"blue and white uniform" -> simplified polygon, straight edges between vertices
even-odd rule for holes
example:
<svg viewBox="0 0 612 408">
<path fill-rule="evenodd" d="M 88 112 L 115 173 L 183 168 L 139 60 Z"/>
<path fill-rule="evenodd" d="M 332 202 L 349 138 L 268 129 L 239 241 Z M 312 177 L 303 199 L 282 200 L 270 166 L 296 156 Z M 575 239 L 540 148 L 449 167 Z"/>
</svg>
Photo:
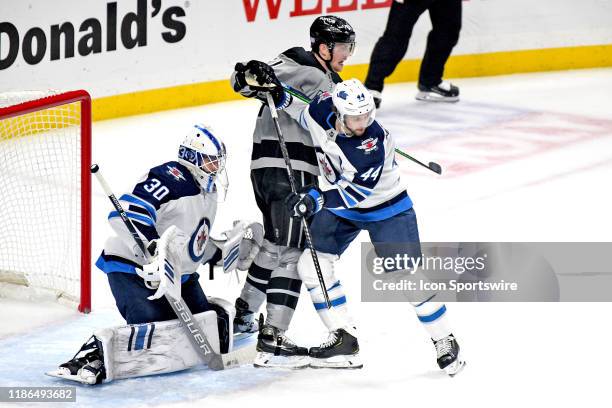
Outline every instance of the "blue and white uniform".
<svg viewBox="0 0 612 408">
<path fill-rule="evenodd" d="M 391 134 L 375 120 L 367 127 L 363 135 L 350 137 L 336 129 L 337 117 L 331 95 L 325 92 L 305 108 L 299 121 L 312 135 L 321 174 L 320 185 L 323 197 L 323 207 L 317 209 L 311 220 L 311 229 L 314 246 L 318 253 L 321 269 L 335 314 L 331 315 L 325 304 L 324 299 L 315 271 L 311 255 L 305 250 L 297 265 L 300 276 L 308 289 L 315 307 L 326 326 L 332 331 L 341 328 L 351 331 L 353 324 L 346 310 L 346 298 L 340 281 L 334 277 L 334 263 L 361 231 L 367 230 L 379 256 L 392 257 L 400 253 L 416 258 L 421 254 L 418 229 L 413 204 L 400 180 L 400 172 L 395 157 L 395 144 Z M 423 322 L 434 339 L 446 336 L 448 330 L 442 322 L 446 309 L 444 305 L 430 300 L 414 303 L 418 318 Z M 310 193 L 316 199 L 317 191 L 311 189 Z"/>
<path fill-rule="evenodd" d="M 208 304 L 197 280 L 198 276 L 196 272 L 198 266 L 219 255 L 216 247 L 209 239 L 209 233 L 215 218 L 217 207 L 217 194 L 211 184 L 210 192 L 205 192 L 186 166 L 176 161 L 171 161 L 153 168 L 137 183 L 131 193 L 123 194 L 119 199 L 128 217 L 136 228 L 145 244 L 160 237 L 166 229 L 174 225 L 187 235 L 188 242 L 181 257 L 181 265 L 183 288 L 182 297 L 195 314 L 208 309 Z M 175 317 L 169 306 L 162 311 L 159 305 L 165 303 L 164 299 L 153 301 L 146 299 L 155 291 L 145 287 L 143 280 L 136 273 L 136 268 L 148 263 L 142 256 L 131 235 L 121 220 L 118 213 L 113 210 L 108 215 L 109 222 L 116 235 L 109 237 L 102 252 L 95 265 L 108 275 L 112 291 L 120 311 L 129 324 L 171 319 Z"/>
<path fill-rule="evenodd" d="M 412 202 L 401 183 L 399 169 L 395 159 L 395 143 L 388 131 L 375 120 L 367 129 L 362 137 L 349 137 L 335 130 L 336 115 L 333 110 L 333 103 L 330 93 L 324 93 L 312 102 L 307 109 L 303 111 L 302 122 L 310 131 L 314 142 L 321 174 L 321 188 L 324 192 L 325 208 L 339 217 L 359 221 L 381 221 L 412 208 Z"/>
</svg>

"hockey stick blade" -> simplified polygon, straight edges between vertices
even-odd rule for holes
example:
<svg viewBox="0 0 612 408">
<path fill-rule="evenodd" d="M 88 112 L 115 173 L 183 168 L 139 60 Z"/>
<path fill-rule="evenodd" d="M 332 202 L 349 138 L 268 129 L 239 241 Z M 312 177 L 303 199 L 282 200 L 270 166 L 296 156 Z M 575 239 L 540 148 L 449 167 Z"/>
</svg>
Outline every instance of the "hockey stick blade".
<svg viewBox="0 0 612 408">
<path fill-rule="evenodd" d="M 437 163 L 433 162 L 429 162 L 429 169 L 440 175 L 442 174 L 442 170 L 441 166 Z"/>
</svg>

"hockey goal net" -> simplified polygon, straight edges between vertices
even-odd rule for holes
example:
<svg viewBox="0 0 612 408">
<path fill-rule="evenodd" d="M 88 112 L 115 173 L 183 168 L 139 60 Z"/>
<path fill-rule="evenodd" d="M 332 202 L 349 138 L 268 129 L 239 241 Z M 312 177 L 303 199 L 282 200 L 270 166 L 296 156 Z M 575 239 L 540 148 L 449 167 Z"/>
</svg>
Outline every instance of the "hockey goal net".
<svg viewBox="0 0 612 408">
<path fill-rule="evenodd" d="M 52 92 L 22 92 L 0 93 L 0 296 L 37 298 L 50 296 L 60 301 L 77 304 L 79 311 L 86 313 L 91 309 L 90 278 L 90 178 L 89 171 L 91 152 L 91 107 L 90 96 L 86 91 Z"/>
</svg>

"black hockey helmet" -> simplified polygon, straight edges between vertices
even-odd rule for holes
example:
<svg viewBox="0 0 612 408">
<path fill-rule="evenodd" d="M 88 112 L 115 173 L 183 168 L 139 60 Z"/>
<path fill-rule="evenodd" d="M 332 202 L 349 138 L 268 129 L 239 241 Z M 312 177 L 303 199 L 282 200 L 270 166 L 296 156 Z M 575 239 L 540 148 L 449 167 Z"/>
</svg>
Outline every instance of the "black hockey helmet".
<svg viewBox="0 0 612 408">
<path fill-rule="evenodd" d="M 336 43 L 355 43 L 355 32 L 353 28 L 346 20 L 332 15 L 320 16 L 315 19 L 310 28 L 310 39 L 312 50 L 318 54 L 319 44 L 326 44 L 330 51 L 333 52 L 333 49 Z"/>
</svg>

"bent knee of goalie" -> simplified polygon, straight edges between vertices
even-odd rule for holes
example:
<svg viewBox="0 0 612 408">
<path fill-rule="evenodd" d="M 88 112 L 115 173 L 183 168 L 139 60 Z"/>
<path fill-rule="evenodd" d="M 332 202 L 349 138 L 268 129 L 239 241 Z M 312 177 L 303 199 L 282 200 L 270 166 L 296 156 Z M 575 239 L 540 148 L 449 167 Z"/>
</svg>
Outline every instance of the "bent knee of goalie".
<svg viewBox="0 0 612 408">
<path fill-rule="evenodd" d="M 298 275 L 308 290 L 321 286 L 320 284 L 315 265 L 311 251 L 307 249 L 301 255 L 298 261 Z M 317 257 L 323 279 L 327 287 L 330 287 L 336 280 L 334 273 L 334 264 L 338 257 L 337 255 L 317 251 Z"/>
</svg>

